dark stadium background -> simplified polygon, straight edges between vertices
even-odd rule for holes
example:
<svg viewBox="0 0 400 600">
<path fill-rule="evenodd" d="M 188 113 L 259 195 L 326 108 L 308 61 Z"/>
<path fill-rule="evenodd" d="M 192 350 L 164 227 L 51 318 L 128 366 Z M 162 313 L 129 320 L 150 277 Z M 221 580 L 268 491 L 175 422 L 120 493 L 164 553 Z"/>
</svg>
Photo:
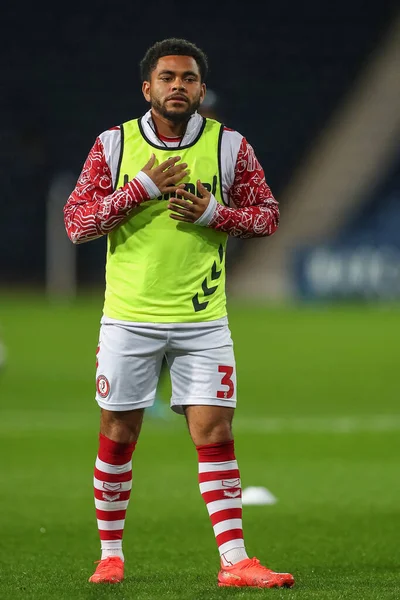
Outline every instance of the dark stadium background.
<svg viewBox="0 0 400 600">
<path fill-rule="evenodd" d="M 353 0 L 330 3 L 312 1 L 300 3 L 284 0 L 278 3 L 232 4 L 226 1 L 183 6 L 181 2 L 71 4 L 49 9 L 29 3 L 21 11 L 19 3 L 9 5 L 2 15 L 2 77 L 1 162 L 3 170 L 1 204 L 2 235 L 0 241 L 0 280 L 43 284 L 45 275 L 45 204 L 50 181 L 60 172 L 69 171 L 77 177 L 95 137 L 105 129 L 141 114 L 147 107 L 141 95 L 138 64 L 148 46 L 166 36 L 186 36 L 203 47 L 209 57 L 210 69 L 208 85 L 219 94 L 218 112 L 225 123 L 241 132 L 252 144 L 264 167 L 269 185 L 283 204 L 282 190 L 337 106 L 345 96 L 373 51 L 382 40 L 395 15 L 395 2 Z M 101 279 L 103 245 L 78 249 L 79 276 L 82 281 Z"/>
</svg>

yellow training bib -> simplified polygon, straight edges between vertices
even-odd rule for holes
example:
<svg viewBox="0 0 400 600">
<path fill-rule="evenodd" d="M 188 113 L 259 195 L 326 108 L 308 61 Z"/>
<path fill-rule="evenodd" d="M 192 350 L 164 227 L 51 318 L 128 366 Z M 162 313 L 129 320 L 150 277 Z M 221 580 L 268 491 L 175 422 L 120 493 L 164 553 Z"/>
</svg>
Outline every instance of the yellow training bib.
<svg viewBox="0 0 400 600">
<path fill-rule="evenodd" d="M 225 254 L 227 234 L 210 228 L 177 221 L 170 218 L 171 211 L 167 207 L 169 194 L 144 202 L 130 213 L 129 219 L 108 235 L 104 313 L 107 317 L 136 322 L 196 322 L 214 320 L 226 316 L 225 276 Z M 161 148 L 150 143 L 144 136 L 140 121 L 136 118 L 121 125 L 121 152 L 119 172 L 117 176 L 116 189 L 135 177 L 154 153 L 158 164 L 173 156 L 180 156 L 182 161 L 188 164 L 191 173 L 185 178 L 186 189 L 197 194 L 195 182 L 199 179 L 208 190 L 212 192 L 218 202 L 222 204 L 221 179 L 219 153 L 223 126 L 215 120 L 205 119 L 197 138 L 191 145 L 174 148 Z"/>
</svg>

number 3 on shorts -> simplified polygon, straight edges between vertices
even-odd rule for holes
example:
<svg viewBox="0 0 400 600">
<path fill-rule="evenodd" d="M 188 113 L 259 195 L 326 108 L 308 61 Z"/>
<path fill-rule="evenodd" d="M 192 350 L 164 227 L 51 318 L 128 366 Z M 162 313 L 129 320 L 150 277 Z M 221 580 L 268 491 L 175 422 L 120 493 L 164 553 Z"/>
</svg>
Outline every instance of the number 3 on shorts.
<svg viewBox="0 0 400 600">
<path fill-rule="evenodd" d="M 228 389 L 222 391 L 222 390 L 217 391 L 217 399 L 230 399 L 234 394 L 234 383 L 232 379 L 231 379 L 234 369 L 232 366 L 220 365 L 218 368 L 219 373 L 222 373 L 223 375 L 221 379 L 221 385 L 226 386 Z"/>
</svg>

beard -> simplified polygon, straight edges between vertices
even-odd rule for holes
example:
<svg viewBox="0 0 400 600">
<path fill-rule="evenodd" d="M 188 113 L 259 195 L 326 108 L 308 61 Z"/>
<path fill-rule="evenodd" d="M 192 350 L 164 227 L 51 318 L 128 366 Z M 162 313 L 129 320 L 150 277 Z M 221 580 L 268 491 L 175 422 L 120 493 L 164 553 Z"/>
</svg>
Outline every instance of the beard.
<svg viewBox="0 0 400 600">
<path fill-rule="evenodd" d="M 188 102 L 185 110 L 168 110 L 166 103 L 162 104 L 158 99 L 152 96 L 151 99 L 151 107 L 158 113 L 163 117 L 171 121 L 176 124 L 181 123 L 188 121 L 192 114 L 196 112 L 200 105 L 200 97 L 192 102 Z"/>
</svg>

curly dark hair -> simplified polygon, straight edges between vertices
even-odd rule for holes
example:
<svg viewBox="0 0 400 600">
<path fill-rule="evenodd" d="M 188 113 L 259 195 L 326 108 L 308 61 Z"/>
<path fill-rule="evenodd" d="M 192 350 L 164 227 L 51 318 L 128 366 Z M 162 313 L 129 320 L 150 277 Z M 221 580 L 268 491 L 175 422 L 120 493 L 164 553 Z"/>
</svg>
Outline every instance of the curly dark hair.
<svg viewBox="0 0 400 600">
<path fill-rule="evenodd" d="M 176 55 L 189 56 L 193 57 L 198 65 L 202 83 L 206 78 L 208 70 L 208 61 L 205 53 L 193 43 L 184 39 L 176 38 L 170 38 L 157 42 L 149 48 L 140 63 L 141 81 L 149 81 L 151 73 L 156 67 L 158 60 L 165 56 Z"/>
</svg>

